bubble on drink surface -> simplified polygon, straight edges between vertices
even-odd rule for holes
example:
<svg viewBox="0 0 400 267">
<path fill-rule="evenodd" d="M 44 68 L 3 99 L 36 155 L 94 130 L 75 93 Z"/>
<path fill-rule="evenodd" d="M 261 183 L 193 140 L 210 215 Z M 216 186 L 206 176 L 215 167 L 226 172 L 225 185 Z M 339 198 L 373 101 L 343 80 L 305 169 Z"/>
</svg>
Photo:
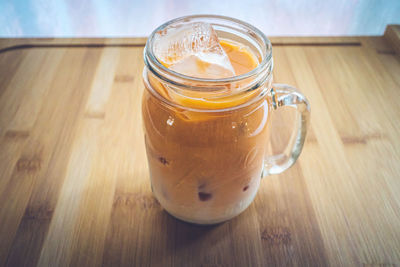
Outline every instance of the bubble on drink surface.
<svg viewBox="0 0 400 267">
<path fill-rule="evenodd" d="M 235 72 L 229 59 L 219 42 L 217 34 L 210 24 L 199 22 L 193 23 L 185 23 L 168 26 L 155 34 L 154 47 L 154 51 L 157 58 L 163 65 L 174 71 L 188 76 L 211 79 L 226 78 L 235 76 Z"/>
</svg>

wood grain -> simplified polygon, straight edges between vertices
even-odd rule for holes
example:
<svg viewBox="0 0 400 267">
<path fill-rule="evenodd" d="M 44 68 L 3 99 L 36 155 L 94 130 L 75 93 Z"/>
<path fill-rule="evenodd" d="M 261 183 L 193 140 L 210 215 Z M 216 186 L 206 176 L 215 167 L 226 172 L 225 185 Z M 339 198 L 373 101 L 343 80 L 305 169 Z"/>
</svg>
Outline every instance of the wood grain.
<svg viewBox="0 0 400 267">
<path fill-rule="evenodd" d="M 298 86 L 309 99 L 312 107 L 311 125 L 304 150 L 297 164 L 284 173 L 264 179 L 254 203 L 241 215 L 228 222 L 212 226 L 197 226 L 178 221 L 167 214 L 152 196 L 143 141 L 140 106 L 141 100 L 144 39 L 0 39 L 0 266 L 321 266 L 391 266 L 400 264 L 400 128 L 398 121 L 400 114 L 400 61 L 398 55 L 399 27 L 392 26 L 383 37 L 273 38 L 275 63 L 274 80 Z M 293 114 L 286 110 L 272 118 L 271 125 L 274 129 L 269 146 L 270 153 L 279 151 L 289 138 L 292 127 Z"/>
<path fill-rule="evenodd" d="M 385 38 L 390 44 L 396 52 L 396 53 L 400 55 L 400 25 L 390 25 L 390 26 L 386 28 L 384 35 Z"/>
</svg>

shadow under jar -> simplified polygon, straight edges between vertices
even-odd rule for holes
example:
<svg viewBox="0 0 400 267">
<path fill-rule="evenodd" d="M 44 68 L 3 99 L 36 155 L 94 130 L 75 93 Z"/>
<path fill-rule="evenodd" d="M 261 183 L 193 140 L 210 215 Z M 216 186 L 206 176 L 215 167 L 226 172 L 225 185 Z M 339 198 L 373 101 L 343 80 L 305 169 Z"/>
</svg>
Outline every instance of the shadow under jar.
<svg viewBox="0 0 400 267">
<path fill-rule="evenodd" d="M 163 207 L 173 216 L 185 221 L 200 224 L 213 224 L 231 219 L 246 209 L 252 202 L 257 192 L 262 176 L 282 172 L 291 166 L 300 154 L 305 138 L 309 114 L 309 105 L 304 96 L 292 87 L 284 85 L 272 85 L 272 50 L 270 42 L 261 31 L 246 23 L 229 17 L 205 15 L 179 18 L 163 24 L 152 33 L 147 42 L 144 53 L 145 67 L 143 73 L 145 87 L 142 103 L 142 110 L 146 149 L 153 193 Z M 154 35 L 170 25 L 194 22 L 205 22 L 212 25 L 220 39 L 246 46 L 256 56 L 259 62 L 257 67 L 246 73 L 229 78 L 219 79 L 204 79 L 187 76 L 177 73 L 163 66 L 154 55 Z M 297 128 L 286 149 L 281 154 L 266 158 L 268 121 L 272 111 L 281 106 L 291 106 L 298 110 Z"/>
</svg>

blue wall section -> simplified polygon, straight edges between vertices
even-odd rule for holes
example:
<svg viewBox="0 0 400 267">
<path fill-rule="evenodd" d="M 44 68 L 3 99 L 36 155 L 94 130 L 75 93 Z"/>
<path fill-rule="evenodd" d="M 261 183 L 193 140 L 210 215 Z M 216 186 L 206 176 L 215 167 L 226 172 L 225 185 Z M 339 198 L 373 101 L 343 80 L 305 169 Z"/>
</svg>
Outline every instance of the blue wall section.
<svg viewBox="0 0 400 267">
<path fill-rule="evenodd" d="M 34 36 L 43 37 L 52 36 L 56 37 L 135 36 L 146 36 L 158 25 L 175 17 L 192 14 L 217 14 L 231 16 L 247 21 L 263 30 L 267 35 L 274 36 L 283 35 L 287 36 L 328 35 L 381 35 L 387 24 L 400 24 L 400 0 L 286 0 L 195 0 L 96 0 L 0 0 L 0 37 L 29 37 Z"/>
</svg>

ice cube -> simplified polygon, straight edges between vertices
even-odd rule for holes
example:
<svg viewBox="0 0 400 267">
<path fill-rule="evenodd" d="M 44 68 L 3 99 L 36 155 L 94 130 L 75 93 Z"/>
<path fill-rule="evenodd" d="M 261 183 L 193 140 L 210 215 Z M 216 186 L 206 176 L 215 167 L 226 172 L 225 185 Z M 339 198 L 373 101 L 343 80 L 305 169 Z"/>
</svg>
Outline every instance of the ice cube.
<svg viewBox="0 0 400 267">
<path fill-rule="evenodd" d="M 199 22 L 194 23 L 186 23 L 169 26 L 163 30 L 156 33 L 154 43 L 154 52 L 159 61 L 167 67 L 179 73 L 193 77 L 217 79 L 218 78 L 225 78 L 235 76 L 235 72 L 227 55 L 219 43 L 217 35 L 215 31 L 210 24 Z"/>
</svg>

